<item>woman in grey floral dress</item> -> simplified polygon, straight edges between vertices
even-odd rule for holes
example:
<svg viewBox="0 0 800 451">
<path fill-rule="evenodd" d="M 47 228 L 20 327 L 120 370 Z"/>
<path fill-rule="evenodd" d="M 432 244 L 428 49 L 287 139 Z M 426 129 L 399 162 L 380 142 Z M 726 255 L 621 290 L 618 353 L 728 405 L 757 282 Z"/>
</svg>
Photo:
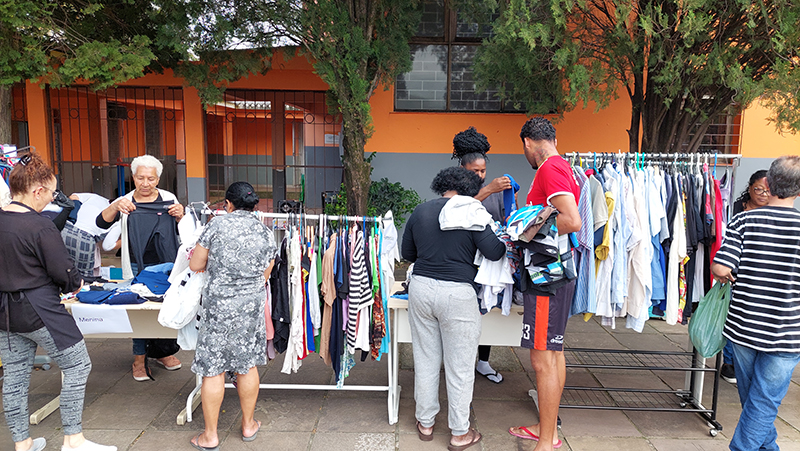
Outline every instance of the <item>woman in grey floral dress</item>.
<svg viewBox="0 0 800 451">
<path fill-rule="evenodd" d="M 203 377 L 201 396 L 206 430 L 191 440 L 191 445 L 202 451 L 218 449 L 217 421 L 224 394 L 224 377 L 226 370 L 237 373 L 237 386 L 242 412 L 242 440 L 254 441 L 261 424 L 253 418 L 259 386 L 259 376 L 256 365 L 266 365 L 266 335 L 265 320 L 266 284 L 277 249 L 272 232 L 251 212 L 259 200 L 252 186 L 246 182 L 234 182 L 226 191 L 224 207 L 228 214 L 215 218 L 206 226 L 199 239 L 190 262 L 190 268 L 195 271 L 206 269 L 207 281 L 203 293 L 197 346 L 192 371 Z"/>
</svg>

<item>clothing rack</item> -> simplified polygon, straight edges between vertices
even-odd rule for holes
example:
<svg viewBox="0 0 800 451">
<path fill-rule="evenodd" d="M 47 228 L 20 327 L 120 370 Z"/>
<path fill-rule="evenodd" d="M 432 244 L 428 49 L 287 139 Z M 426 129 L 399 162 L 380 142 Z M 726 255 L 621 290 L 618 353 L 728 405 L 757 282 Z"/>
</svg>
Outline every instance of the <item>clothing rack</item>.
<svg viewBox="0 0 800 451">
<path fill-rule="evenodd" d="M 398 375 L 391 370 L 395 365 L 397 347 L 394 336 L 395 332 L 392 321 L 387 321 L 387 331 L 390 335 L 392 343 L 389 347 L 389 351 L 382 356 L 386 358 L 388 370 L 387 385 L 372 385 L 346 384 L 340 387 L 336 385 L 304 384 L 260 384 L 259 389 L 284 390 L 326 390 L 387 392 L 387 407 L 389 424 L 396 424 L 398 420 L 399 391 L 392 389 L 399 384 Z M 326 220 L 339 221 L 344 220 L 354 222 L 376 222 L 381 223 L 385 218 L 377 217 L 292 214 L 263 212 L 256 212 L 260 218 L 311 220 L 322 221 Z M 200 391 L 202 384 L 202 377 L 198 375 L 196 379 L 196 386 L 188 395 L 185 409 L 177 416 L 177 423 L 181 425 L 192 421 L 192 413 L 200 403 Z M 204 206 L 199 214 L 211 215 L 219 214 L 208 208 L 208 204 L 202 203 Z M 236 388 L 232 383 L 226 383 L 224 388 Z"/>
<path fill-rule="evenodd" d="M 709 367 L 690 342 L 691 351 L 685 352 L 659 351 L 634 349 L 626 350 L 616 350 L 585 348 L 564 348 L 566 366 L 570 368 L 682 372 L 686 373 L 684 389 L 673 390 L 624 387 L 603 387 L 565 386 L 560 407 L 582 409 L 640 411 L 681 412 L 696 413 L 706 420 L 712 437 L 722 430 L 722 425 L 716 420 L 721 362 L 721 352 L 716 355 L 714 367 Z M 726 169 L 732 168 L 731 183 L 732 188 L 741 155 L 700 153 L 696 154 L 592 153 L 574 153 L 561 155 L 568 159 L 582 158 L 591 162 L 597 158 L 614 159 L 645 165 L 655 161 L 693 165 L 711 164 L 712 157 L 715 168 L 720 159 Z M 711 409 L 702 405 L 704 378 L 706 373 L 714 374 Z M 536 400 L 535 392 L 531 394 Z"/>
<path fill-rule="evenodd" d="M 278 213 L 257 211 L 256 214 L 261 218 L 295 220 L 304 221 L 302 220 L 323 221 L 327 220 L 334 221 L 365 222 L 380 222 L 384 219 L 380 217 L 358 216 L 327 215 L 323 214 L 287 213 Z M 206 203 L 198 202 L 191 202 L 189 208 L 197 208 L 192 206 L 197 203 L 204 205 L 199 214 L 210 215 L 225 214 L 224 211 L 211 210 Z"/>
</svg>

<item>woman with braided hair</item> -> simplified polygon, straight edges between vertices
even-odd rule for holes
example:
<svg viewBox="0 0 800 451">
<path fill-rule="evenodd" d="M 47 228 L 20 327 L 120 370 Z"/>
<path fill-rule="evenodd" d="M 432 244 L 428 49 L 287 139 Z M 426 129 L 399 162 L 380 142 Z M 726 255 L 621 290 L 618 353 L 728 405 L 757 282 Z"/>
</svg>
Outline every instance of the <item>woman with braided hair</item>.
<svg viewBox="0 0 800 451">
<path fill-rule="evenodd" d="M 491 147 L 486 136 L 478 132 L 473 126 L 456 134 L 453 139 L 453 154 L 452 159 L 457 159 L 461 167 L 475 173 L 485 182 L 487 155 Z M 506 215 L 502 192 L 513 187 L 508 177 L 504 176 L 493 179 L 488 185 L 484 184 L 475 198 L 482 202 L 487 211 L 491 214 L 494 221 L 505 223 Z M 503 379 L 502 375 L 492 368 L 489 362 L 491 347 L 487 345 L 479 345 L 478 350 L 478 362 L 476 366 L 476 372 L 494 383 L 500 383 Z"/>
</svg>

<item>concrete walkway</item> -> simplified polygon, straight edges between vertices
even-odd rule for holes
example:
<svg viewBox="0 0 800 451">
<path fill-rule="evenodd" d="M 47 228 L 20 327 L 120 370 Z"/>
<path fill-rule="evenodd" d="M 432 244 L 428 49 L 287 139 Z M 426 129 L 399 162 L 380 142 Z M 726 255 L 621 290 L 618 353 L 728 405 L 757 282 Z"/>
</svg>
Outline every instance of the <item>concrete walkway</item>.
<svg viewBox="0 0 800 451">
<path fill-rule="evenodd" d="M 382 393 L 331 391 L 261 390 L 255 417 L 263 423 L 258 439 L 246 444 L 241 440 L 239 407 L 235 390 L 227 390 L 220 417 L 221 450 L 244 450 L 446 450 L 448 439 L 444 382 L 439 385 L 443 400 L 433 442 L 420 442 L 415 431 L 412 370 L 405 364 L 400 376 L 402 390 L 399 423 L 388 425 L 386 396 Z M 193 450 L 188 441 L 203 428 L 202 408 L 196 410 L 193 422 L 180 427 L 174 422 L 195 382 L 190 369 L 192 352 L 179 353 L 185 368 L 171 373 L 155 365 L 155 382 L 134 382 L 131 375 L 130 339 L 88 339 L 87 343 L 94 366 L 88 383 L 84 419 L 85 434 L 89 439 L 131 451 Z M 735 386 L 720 381 L 718 419 L 725 429 L 713 439 L 704 420 L 692 413 L 664 413 L 561 409 L 563 450 L 678 451 L 725 450 L 741 413 Z M 498 386 L 479 376 L 475 384 L 472 423 L 485 437 L 476 450 L 531 450 L 536 443 L 511 437 L 506 431 L 511 426 L 536 423 L 536 414 L 528 392 L 536 386 L 527 351 L 519 348 L 494 347 L 491 362 L 506 378 Z M 688 341 L 686 326 L 668 326 L 660 321 L 649 321 L 642 335 L 624 329 L 608 330 L 593 319 L 588 322 L 574 316 L 567 329 L 567 346 L 574 347 L 668 350 L 685 349 Z M 593 370 L 568 370 L 567 385 L 584 385 L 589 381 L 606 386 L 683 388 L 683 375 L 666 372 Z M 800 450 L 800 372 L 796 375 L 776 422 L 781 450 Z M 260 369 L 263 383 L 288 383 L 329 384 L 333 373 L 315 356 L 310 356 L 296 375 L 280 374 L 281 358 Z M 31 378 L 30 409 L 37 409 L 58 394 L 61 379 L 56 367 L 47 371 L 36 370 Z M 387 383 L 386 361 L 358 363 L 346 383 L 379 385 Z M 33 437 L 46 436 L 49 450 L 59 450 L 62 441 L 58 411 L 31 429 Z M 4 419 L 0 419 L 0 450 L 14 449 Z M 706 377 L 705 405 L 710 406 L 711 376 Z M 409 349 L 403 349 L 401 363 L 409 362 Z"/>
</svg>

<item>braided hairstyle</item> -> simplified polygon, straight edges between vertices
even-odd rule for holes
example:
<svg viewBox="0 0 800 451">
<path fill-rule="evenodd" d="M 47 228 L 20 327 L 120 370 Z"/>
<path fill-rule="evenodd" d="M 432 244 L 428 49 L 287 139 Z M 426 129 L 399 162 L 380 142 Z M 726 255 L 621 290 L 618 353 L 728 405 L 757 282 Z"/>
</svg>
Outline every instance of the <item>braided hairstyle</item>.
<svg viewBox="0 0 800 451">
<path fill-rule="evenodd" d="M 453 139 L 453 155 L 450 159 L 457 159 L 460 165 L 464 166 L 480 159 L 489 160 L 486 156 L 490 149 L 490 145 L 487 138 L 484 134 L 477 132 L 476 128 L 471 126 L 467 130 L 457 133 Z"/>
</svg>

